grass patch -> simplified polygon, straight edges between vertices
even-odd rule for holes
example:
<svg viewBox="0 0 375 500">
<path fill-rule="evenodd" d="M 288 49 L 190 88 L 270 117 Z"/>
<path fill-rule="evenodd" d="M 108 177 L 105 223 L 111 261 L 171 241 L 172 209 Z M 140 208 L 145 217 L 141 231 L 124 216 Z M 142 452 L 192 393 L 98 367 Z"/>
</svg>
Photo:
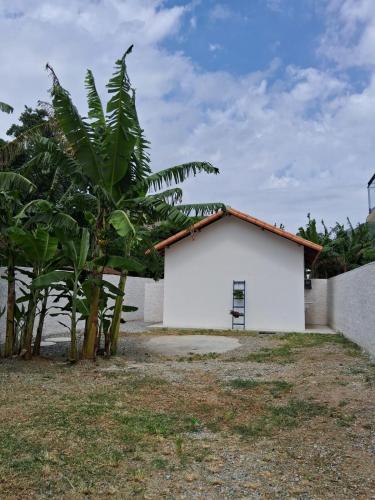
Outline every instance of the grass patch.
<svg viewBox="0 0 375 500">
<path fill-rule="evenodd" d="M 241 379 L 237 378 L 230 381 L 229 384 L 232 388 L 237 389 L 246 389 L 267 388 L 274 397 L 278 397 L 282 394 L 288 392 L 294 385 L 283 380 L 269 381 L 262 381 L 251 379 Z"/>
<path fill-rule="evenodd" d="M 267 436 L 280 429 L 286 429 L 296 427 L 300 425 L 304 422 L 320 415 L 325 415 L 329 412 L 328 406 L 313 402 L 302 400 L 297 400 L 291 399 L 286 405 L 280 406 L 267 406 L 266 414 L 256 419 L 252 422 L 244 425 L 236 426 L 235 430 L 243 436 L 251 437 L 262 436 Z"/>
<path fill-rule="evenodd" d="M 248 354 L 244 359 L 248 361 L 254 361 L 260 363 L 275 362 L 284 364 L 293 362 L 295 354 L 301 349 L 335 344 L 343 347 L 348 355 L 355 356 L 362 356 L 361 348 L 356 344 L 350 341 L 340 334 L 289 333 L 287 333 L 277 337 L 285 343 L 282 346 L 273 348 L 264 348 L 258 351 Z"/>
<path fill-rule="evenodd" d="M 318 347 L 330 344 L 340 345 L 352 355 L 361 355 L 361 348 L 356 344 L 345 337 L 341 334 L 330 334 L 308 333 L 288 333 L 281 336 L 281 340 L 285 341 L 288 347 L 293 348 Z"/>
<path fill-rule="evenodd" d="M 168 468 L 169 464 L 168 460 L 165 459 L 161 457 L 155 457 L 152 461 L 151 463 L 154 468 L 160 470 L 164 470 Z"/>
<path fill-rule="evenodd" d="M 220 353 L 211 352 L 210 353 L 206 353 L 202 354 L 196 353 L 189 354 L 188 356 L 180 357 L 176 360 L 180 362 L 185 362 L 202 361 L 216 359 L 220 357 Z"/>
<path fill-rule="evenodd" d="M 165 437 L 173 435 L 177 435 L 183 432 L 193 432 L 199 430 L 201 424 L 197 418 L 186 416 L 179 416 L 143 410 L 130 415 L 123 415 L 117 414 L 116 419 L 121 427 L 121 432 L 126 441 L 134 439 L 139 439 L 146 435 L 162 436 Z"/>
<path fill-rule="evenodd" d="M 162 328 L 157 328 L 157 334 L 170 335 L 206 335 L 229 336 L 257 336 L 259 332 L 248 330 L 226 330 L 204 329 L 184 329 Z"/>
<path fill-rule="evenodd" d="M 260 363 L 274 362 L 285 363 L 289 363 L 293 362 L 293 353 L 292 349 L 288 346 L 281 346 L 283 347 L 269 348 L 264 348 L 258 351 L 250 353 L 245 357 L 245 361 L 252 361 Z"/>
</svg>

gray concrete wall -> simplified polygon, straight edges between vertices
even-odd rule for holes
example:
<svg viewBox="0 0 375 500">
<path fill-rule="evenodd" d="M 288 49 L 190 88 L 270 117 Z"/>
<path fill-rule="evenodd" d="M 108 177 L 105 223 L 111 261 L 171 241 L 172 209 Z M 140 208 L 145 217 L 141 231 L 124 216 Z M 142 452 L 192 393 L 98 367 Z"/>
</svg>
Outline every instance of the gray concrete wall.
<svg viewBox="0 0 375 500">
<path fill-rule="evenodd" d="M 373 355 L 375 355 L 375 262 L 373 262 L 354 270 L 329 279 L 328 282 L 328 323 L 334 328 L 342 332 L 345 336 L 354 341 Z"/>
<path fill-rule="evenodd" d="M 153 322 L 158 323 L 163 321 L 163 310 L 164 288 L 164 282 L 165 281 L 161 280 L 157 282 L 146 283 L 145 286 L 144 314 L 144 322 Z"/>
<path fill-rule="evenodd" d="M 123 318 L 127 321 L 141 320 L 142 321 L 161 321 L 162 317 L 162 313 L 163 291 L 162 282 L 156 282 L 149 278 L 128 277 L 126 286 L 124 304 L 138 307 L 137 311 L 129 313 L 123 313 Z M 47 315 L 45 322 L 45 332 L 49 334 L 54 333 L 64 333 L 64 326 L 60 324 L 68 325 L 69 321 L 69 317 L 65 316 L 54 317 Z M 7 281 L 3 278 L 6 272 L 5 268 L 0 268 L 0 301 L 0 312 L 6 305 Z M 6 315 L 4 314 L 0 319 L 0 341 L 4 339 L 6 323 Z M 103 278 L 108 281 L 117 286 L 119 281 L 119 276 L 107 274 Z M 47 304 L 50 308 L 49 313 L 59 312 L 59 310 L 53 308 L 53 296 L 56 292 L 52 290 Z M 22 294 L 20 289 L 22 286 L 17 282 L 16 293 L 19 298 Z M 27 277 L 18 273 L 16 278 L 21 278 L 23 281 L 28 282 Z M 145 320 L 145 301 L 147 301 L 147 314 L 150 319 Z M 83 328 L 83 322 L 79 322 L 78 328 Z M 149 286 L 146 298 L 146 285 L 150 285 Z M 59 305 L 65 305 L 61 301 Z"/>
<path fill-rule="evenodd" d="M 327 283 L 327 279 L 312 279 L 312 289 L 305 289 L 305 319 L 306 325 L 313 326 L 324 326 L 328 325 Z"/>
</svg>

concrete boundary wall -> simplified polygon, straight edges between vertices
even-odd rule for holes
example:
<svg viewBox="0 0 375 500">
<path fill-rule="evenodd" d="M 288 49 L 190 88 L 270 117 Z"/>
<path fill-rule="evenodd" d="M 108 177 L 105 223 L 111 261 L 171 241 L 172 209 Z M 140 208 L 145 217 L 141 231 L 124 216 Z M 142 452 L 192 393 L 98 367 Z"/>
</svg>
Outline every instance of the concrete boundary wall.
<svg viewBox="0 0 375 500">
<path fill-rule="evenodd" d="M 305 289 L 305 323 L 309 326 L 324 326 L 328 325 L 328 312 L 327 289 L 327 279 L 312 279 L 312 289 Z"/>
<path fill-rule="evenodd" d="M 127 321 L 141 320 L 142 321 L 161 321 L 162 315 L 163 291 L 163 280 L 156 282 L 152 279 L 148 278 L 128 277 L 126 286 L 124 304 L 138 307 L 137 311 L 129 313 L 123 313 L 123 318 Z M 70 318 L 66 316 L 52 317 L 48 314 L 45 320 L 45 333 L 52 334 L 57 333 L 59 334 L 64 333 L 64 328 L 59 322 L 68 325 Z M 5 278 L 0 278 L 0 313 L 5 306 L 6 308 L 7 290 L 7 282 Z M 5 335 L 6 321 L 6 313 L 0 317 L 0 341 L 2 341 Z M 103 278 L 108 281 L 117 286 L 119 281 L 119 275 L 106 274 Z M 52 289 L 48 303 L 50 309 L 49 313 L 58 312 L 58 309 L 52 309 L 54 297 L 54 292 Z M 21 296 L 20 284 L 17 283 L 16 291 L 17 297 Z M 21 278 L 23 281 L 28 282 L 28 278 L 18 273 L 17 278 Z M 0 276 L 3 277 L 6 273 L 6 268 L 0 268 Z M 83 328 L 83 322 L 79 322 L 78 328 Z M 145 310 L 147 310 L 147 318 L 145 318 Z M 61 301 L 59 305 L 65 305 Z"/>
<path fill-rule="evenodd" d="M 331 327 L 343 333 L 346 337 L 355 342 L 373 355 L 375 355 L 375 262 L 337 276 L 328 280 L 327 297 L 328 301 L 328 322 Z"/>
<path fill-rule="evenodd" d="M 164 282 L 165 281 L 161 280 L 157 282 L 146 283 L 145 286 L 144 313 L 144 321 L 147 322 L 161 323 L 163 320 L 163 310 L 164 288 Z"/>
</svg>

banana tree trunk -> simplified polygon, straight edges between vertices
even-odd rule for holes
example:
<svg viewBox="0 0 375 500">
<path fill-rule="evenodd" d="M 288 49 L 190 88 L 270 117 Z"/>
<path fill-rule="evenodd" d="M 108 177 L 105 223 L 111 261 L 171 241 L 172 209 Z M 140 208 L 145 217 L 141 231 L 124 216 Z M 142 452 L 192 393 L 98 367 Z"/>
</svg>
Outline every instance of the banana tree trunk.
<svg viewBox="0 0 375 500">
<path fill-rule="evenodd" d="M 73 289 L 72 303 L 71 322 L 71 329 L 70 334 L 71 332 L 70 352 L 69 357 L 71 362 L 76 362 L 78 359 L 77 335 L 77 311 L 76 307 L 77 303 L 77 282 L 75 281 Z"/>
<path fill-rule="evenodd" d="M 90 309 L 89 316 L 87 319 L 84 337 L 82 352 L 82 359 L 87 359 L 94 360 L 96 356 L 96 350 L 98 331 L 98 314 L 99 310 L 100 288 L 98 285 L 94 284 L 91 296 Z"/>
<path fill-rule="evenodd" d="M 8 260 L 8 267 L 7 271 L 8 277 L 7 302 L 7 311 L 6 330 L 6 334 L 4 350 L 4 357 L 10 357 L 13 353 L 13 348 L 15 341 L 15 304 L 16 300 L 15 279 L 15 274 L 14 255 L 11 253 Z"/>
<path fill-rule="evenodd" d="M 33 331 L 35 320 L 37 304 L 38 291 L 32 291 L 30 299 L 28 305 L 27 318 L 21 345 L 21 356 L 25 359 L 29 360 L 32 356 L 32 345 Z"/>
<path fill-rule="evenodd" d="M 121 274 L 118 287 L 121 290 L 122 294 L 116 297 L 115 304 L 110 331 L 110 347 L 111 355 L 117 355 L 118 339 L 119 335 L 122 312 L 124 293 L 128 272 L 126 271 L 122 271 Z"/>
<path fill-rule="evenodd" d="M 42 337 L 44 325 L 44 323 L 47 312 L 48 291 L 47 288 L 44 292 L 39 320 L 37 331 L 34 343 L 33 351 L 33 355 L 38 356 L 40 355 L 40 348 Z"/>
</svg>

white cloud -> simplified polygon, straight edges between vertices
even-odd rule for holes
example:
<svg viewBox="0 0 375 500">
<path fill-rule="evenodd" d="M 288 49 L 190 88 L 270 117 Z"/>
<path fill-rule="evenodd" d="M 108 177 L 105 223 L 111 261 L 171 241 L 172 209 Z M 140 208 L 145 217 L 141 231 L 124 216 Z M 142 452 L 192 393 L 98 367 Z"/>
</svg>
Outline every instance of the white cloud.
<svg viewBox="0 0 375 500">
<path fill-rule="evenodd" d="M 369 66 L 373 68 L 375 65 L 375 2 L 372 0 L 327 0 L 328 4 L 328 20 L 326 33 L 322 40 L 320 48 L 320 54 L 324 57 L 335 61 L 342 68 L 361 66 Z"/>
<path fill-rule="evenodd" d="M 129 60 L 129 72 L 137 92 L 140 118 L 153 147 L 151 151 L 154 169 L 195 159 L 211 161 L 221 169 L 220 177 L 202 176 L 187 183 L 185 192 L 187 201 L 220 200 L 271 222 L 281 222 L 293 230 L 303 223 L 307 212 L 333 223 L 349 215 L 354 221 L 363 220 L 366 215 L 366 183 L 373 169 L 373 147 L 375 140 L 375 76 L 363 90 L 352 89 L 345 75 L 313 67 L 283 67 L 277 58 L 265 70 L 238 76 L 225 72 L 210 72 L 198 67 L 182 53 L 165 51 L 161 43 L 168 37 L 180 35 L 183 16 L 192 14 L 191 6 L 167 7 L 162 1 L 142 0 L 106 0 L 91 2 L 84 0 L 15 0 L 7 5 L 0 4 L 0 45 L 7 48 L 0 53 L 2 74 L 0 99 L 16 106 L 15 117 L 22 111 L 23 104 L 34 105 L 38 99 L 46 99 L 49 81 L 43 65 L 49 60 L 83 113 L 85 109 L 83 81 L 86 67 L 93 69 L 99 88 L 103 90 L 114 61 L 134 41 L 135 49 Z M 358 13 L 352 14 L 349 8 L 354 2 L 337 2 L 331 0 L 329 14 L 338 36 L 357 25 Z M 0 124 L 3 131 L 15 118 L 0 114 Z M 327 35 L 324 40 L 327 52 L 336 48 Z M 360 17 L 370 26 L 368 17 L 372 10 L 364 10 Z M 347 9 L 333 22 L 342 3 Z M 364 8 L 370 9 L 370 3 L 359 0 Z M 346 48 L 354 52 L 358 47 L 352 44 Z M 363 36 L 357 35 L 359 48 Z"/>
<path fill-rule="evenodd" d="M 219 3 L 217 3 L 210 11 L 209 15 L 212 20 L 217 21 L 223 21 L 233 17 L 235 17 L 235 12 L 231 8 L 226 5 Z"/>
<path fill-rule="evenodd" d="M 282 6 L 282 0 L 266 0 L 266 4 L 268 9 L 275 12 L 281 12 L 283 7 Z"/>
<path fill-rule="evenodd" d="M 223 47 L 219 44 L 211 43 L 209 45 L 209 49 L 211 52 L 215 52 L 221 50 L 222 48 Z"/>
</svg>

